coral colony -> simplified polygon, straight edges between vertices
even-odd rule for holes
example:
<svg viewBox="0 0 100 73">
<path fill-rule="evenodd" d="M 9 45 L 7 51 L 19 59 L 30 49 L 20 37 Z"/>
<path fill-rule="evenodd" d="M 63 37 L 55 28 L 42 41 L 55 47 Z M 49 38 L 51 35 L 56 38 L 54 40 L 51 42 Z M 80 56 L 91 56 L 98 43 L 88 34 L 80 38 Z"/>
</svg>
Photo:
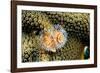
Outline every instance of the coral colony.
<svg viewBox="0 0 100 73">
<path fill-rule="evenodd" d="M 42 11 L 24 10 L 22 10 L 22 42 L 21 46 L 22 54 L 22 61 L 23 63 L 30 62 L 53 61 L 73 60 L 78 60 L 89 59 L 90 57 L 90 46 L 89 48 L 90 42 L 89 33 L 90 33 L 89 29 L 90 21 L 90 14 L 88 13 L 84 13 L 66 12 L 60 12 Z"/>
</svg>

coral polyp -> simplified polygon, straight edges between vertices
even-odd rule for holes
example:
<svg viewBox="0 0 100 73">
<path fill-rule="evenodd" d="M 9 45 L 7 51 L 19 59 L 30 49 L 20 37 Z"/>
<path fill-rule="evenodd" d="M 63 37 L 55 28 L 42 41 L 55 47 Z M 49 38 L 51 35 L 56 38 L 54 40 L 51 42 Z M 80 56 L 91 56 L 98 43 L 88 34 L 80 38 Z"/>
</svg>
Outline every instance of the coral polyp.
<svg viewBox="0 0 100 73">
<path fill-rule="evenodd" d="M 58 24 L 53 26 L 52 25 L 53 29 L 49 29 L 48 31 L 43 31 L 45 32 L 41 33 L 40 39 L 40 43 L 41 47 L 49 51 L 56 52 L 56 50 L 62 47 L 63 47 L 67 40 L 67 33 L 64 29 L 63 27 Z"/>
</svg>

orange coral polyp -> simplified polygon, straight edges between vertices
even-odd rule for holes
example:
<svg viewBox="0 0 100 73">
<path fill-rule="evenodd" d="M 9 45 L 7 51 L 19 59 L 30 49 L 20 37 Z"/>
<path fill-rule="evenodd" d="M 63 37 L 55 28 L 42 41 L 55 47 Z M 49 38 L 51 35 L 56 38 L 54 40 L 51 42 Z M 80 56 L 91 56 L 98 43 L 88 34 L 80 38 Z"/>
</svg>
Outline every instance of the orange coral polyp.
<svg viewBox="0 0 100 73">
<path fill-rule="evenodd" d="M 62 37 L 64 37 L 62 33 L 57 31 L 56 30 L 54 37 L 56 40 L 56 42 L 60 43 L 63 42 L 64 38 Z"/>
<path fill-rule="evenodd" d="M 41 44 L 42 48 L 43 48 L 47 50 L 55 52 L 56 50 L 56 49 L 60 48 L 65 44 L 66 40 L 67 37 L 63 35 L 65 34 L 62 33 L 66 33 L 55 29 L 51 31 L 45 31 L 42 35 L 40 39 Z M 63 29 L 62 29 L 63 31 L 65 30 Z"/>
</svg>

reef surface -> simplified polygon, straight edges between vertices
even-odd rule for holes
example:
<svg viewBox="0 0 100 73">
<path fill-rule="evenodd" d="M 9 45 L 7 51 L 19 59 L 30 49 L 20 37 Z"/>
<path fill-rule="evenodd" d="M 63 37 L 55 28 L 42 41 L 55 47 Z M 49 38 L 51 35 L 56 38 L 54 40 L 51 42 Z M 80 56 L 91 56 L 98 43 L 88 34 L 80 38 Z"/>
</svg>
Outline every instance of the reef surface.
<svg viewBox="0 0 100 73">
<path fill-rule="evenodd" d="M 87 49 L 90 50 L 89 48 L 90 41 L 89 36 L 90 30 L 89 32 L 90 18 L 90 14 L 88 13 L 84 13 L 66 12 L 58 12 L 42 11 L 24 10 L 22 10 L 22 45 L 21 51 L 22 49 L 22 62 L 32 62 L 49 61 L 54 61 L 71 60 L 80 60 L 85 59 L 84 47 L 87 46 L 89 47 Z M 87 60 L 89 57 L 89 50 L 87 56 L 86 54 Z"/>
</svg>

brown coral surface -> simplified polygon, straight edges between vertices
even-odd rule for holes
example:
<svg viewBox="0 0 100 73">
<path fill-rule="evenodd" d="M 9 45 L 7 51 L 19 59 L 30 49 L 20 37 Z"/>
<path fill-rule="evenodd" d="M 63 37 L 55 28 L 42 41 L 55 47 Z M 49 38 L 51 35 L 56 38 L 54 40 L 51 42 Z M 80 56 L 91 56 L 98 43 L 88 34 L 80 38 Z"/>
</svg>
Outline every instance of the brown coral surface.
<svg viewBox="0 0 100 73">
<path fill-rule="evenodd" d="M 22 62 L 31 62 L 48 61 L 52 61 L 73 60 L 82 60 L 84 55 L 83 50 L 84 52 L 84 47 L 87 46 L 89 47 L 89 30 L 90 20 L 89 16 L 90 17 L 89 13 L 84 13 L 66 12 L 52 12 L 38 11 L 22 10 L 22 45 Z M 55 39 L 50 38 L 51 33 L 46 32 L 53 28 L 54 25 L 56 25 L 58 24 L 66 31 L 67 35 L 66 40 L 67 38 L 67 40 L 63 46 L 58 49 L 49 51 L 44 48 L 40 45 L 40 37 L 42 33 L 44 37 L 41 39 L 44 40 L 43 44 L 46 45 L 48 45 L 49 49 L 55 49 L 56 44 L 63 41 L 64 38 L 62 33 L 58 31 L 55 31 L 54 33 L 54 37 Z"/>
</svg>

